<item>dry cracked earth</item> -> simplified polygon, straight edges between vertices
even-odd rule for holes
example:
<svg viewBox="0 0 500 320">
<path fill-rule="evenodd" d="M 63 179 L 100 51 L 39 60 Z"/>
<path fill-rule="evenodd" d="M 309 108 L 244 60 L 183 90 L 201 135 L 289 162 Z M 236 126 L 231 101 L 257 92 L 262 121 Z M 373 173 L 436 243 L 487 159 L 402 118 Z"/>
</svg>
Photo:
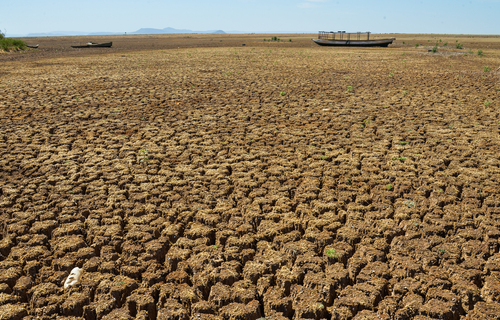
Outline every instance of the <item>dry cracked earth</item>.
<svg viewBox="0 0 500 320">
<path fill-rule="evenodd" d="M 133 47 L 148 43 L 149 37 L 137 38 L 121 51 L 119 37 L 111 51 L 45 49 L 0 55 L 0 319 L 252 319 L 500 319 L 500 192 L 499 89 L 500 43 L 498 39 L 462 37 L 463 50 L 455 49 L 453 36 L 434 54 L 428 52 L 428 35 L 397 42 L 389 48 L 317 48 L 306 38 L 275 44 L 242 34 L 241 44 L 233 38 L 230 46 L 197 47 L 195 38 L 189 48 L 156 47 L 134 52 Z M 63 284 L 73 267 L 83 268 L 82 282 L 64 291 Z"/>
</svg>

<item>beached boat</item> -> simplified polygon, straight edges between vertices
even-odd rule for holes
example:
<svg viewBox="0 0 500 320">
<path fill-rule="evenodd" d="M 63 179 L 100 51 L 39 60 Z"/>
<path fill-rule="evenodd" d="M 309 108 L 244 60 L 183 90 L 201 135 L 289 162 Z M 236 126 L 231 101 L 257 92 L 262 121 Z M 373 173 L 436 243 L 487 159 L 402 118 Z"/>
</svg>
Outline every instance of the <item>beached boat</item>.
<svg viewBox="0 0 500 320">
<path fill-rule="evenodd" d="M 26 45 L 26 47 L 34 49 L 36 49 L 40 46 L 38 44 L 36 45 Z"/>
<path fill-rule="evenodd" d="M 110 47 L 112 46 L 112 42 L 102 43 L 99 44 L 99 43 L 88 42 L 87 44 L 83 45 L 71 45 L 71 47 L 76 48 L 85 48 L 102 47 Z"/>
<path fill-rule="evenodd" d="M 383 39 L 374 39 L 370 40 L 370 32 L 364 32 L 348 33 L 344 31 L 333 32 L 319 31 L 318 35 L 318 39 L 310 39 L 315 43 L 322 46 L 348 46 L 371 47 L 388 47 L 389 44 L 392 44 L 395 38 Z M 366 35 L 366 39 L 361 39 L 361 35 Z"/>
</svg>

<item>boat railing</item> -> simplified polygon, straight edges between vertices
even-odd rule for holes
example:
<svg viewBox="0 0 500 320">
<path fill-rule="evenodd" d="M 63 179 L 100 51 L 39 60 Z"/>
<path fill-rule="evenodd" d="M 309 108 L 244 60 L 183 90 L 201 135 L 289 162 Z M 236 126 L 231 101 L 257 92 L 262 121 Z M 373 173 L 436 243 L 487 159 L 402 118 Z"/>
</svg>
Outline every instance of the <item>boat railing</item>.
<svg viewBox="0 0 500 320">
<path fill-rule="evenodd" d="M 344 40 L 348 41 L 353 40 L 361 40 L 361 35 L 366 35 L 366 40 L 369 40 L 370 34 L 372 32 L 353 32 L 339 31 L 335 32 L 331 31 L 327 32 L 328 31 L 319 31 L 318 35 L 318 39 L 323 40 Z"/>
</svg>

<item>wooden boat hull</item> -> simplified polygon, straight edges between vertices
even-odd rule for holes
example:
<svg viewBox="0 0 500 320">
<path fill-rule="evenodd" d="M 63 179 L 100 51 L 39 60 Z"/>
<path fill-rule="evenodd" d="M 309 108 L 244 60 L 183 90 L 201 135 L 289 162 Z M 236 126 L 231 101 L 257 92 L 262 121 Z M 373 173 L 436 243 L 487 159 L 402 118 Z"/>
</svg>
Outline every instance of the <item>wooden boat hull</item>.
<svg viewBox="0 0 500 320">
<path fill-rule="evenodd" d="M 84 45 L 73 45 L 70 47 L 75 48 L 86 48 L 103 47 L 110 47 L 112 46 L 112 42 L 107 42 L 109 43 L 101 43 L 99 44 L 95 43 L 91 43 Z"/>
<path fill-rule="evenodd" d="M 366 47 L 388 47 L 389 44 L 392 44 L 395 39 L 390 39 L 368 40 L 330 40 L 314 39 L 310 39 L 317 44 L 323 46 L 343 46 Z"/>
</svg>

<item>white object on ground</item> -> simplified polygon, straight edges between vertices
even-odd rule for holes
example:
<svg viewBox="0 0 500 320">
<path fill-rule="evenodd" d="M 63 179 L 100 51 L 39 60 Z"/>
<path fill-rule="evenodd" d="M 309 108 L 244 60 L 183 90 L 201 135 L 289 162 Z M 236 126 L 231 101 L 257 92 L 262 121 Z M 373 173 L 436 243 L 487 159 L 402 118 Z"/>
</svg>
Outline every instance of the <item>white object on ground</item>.
<svg viewBox="0 0 500 320">
<path fill-rule="evenodd" d="M 73 286 L 80 282 L 81 276 L 83 271 L 81 268 L 77 267 L 73 268 L 70 274 L 66 280 L 64 284 L 64 289 L 66 289 L 71 286 Z"/>
</svg>

